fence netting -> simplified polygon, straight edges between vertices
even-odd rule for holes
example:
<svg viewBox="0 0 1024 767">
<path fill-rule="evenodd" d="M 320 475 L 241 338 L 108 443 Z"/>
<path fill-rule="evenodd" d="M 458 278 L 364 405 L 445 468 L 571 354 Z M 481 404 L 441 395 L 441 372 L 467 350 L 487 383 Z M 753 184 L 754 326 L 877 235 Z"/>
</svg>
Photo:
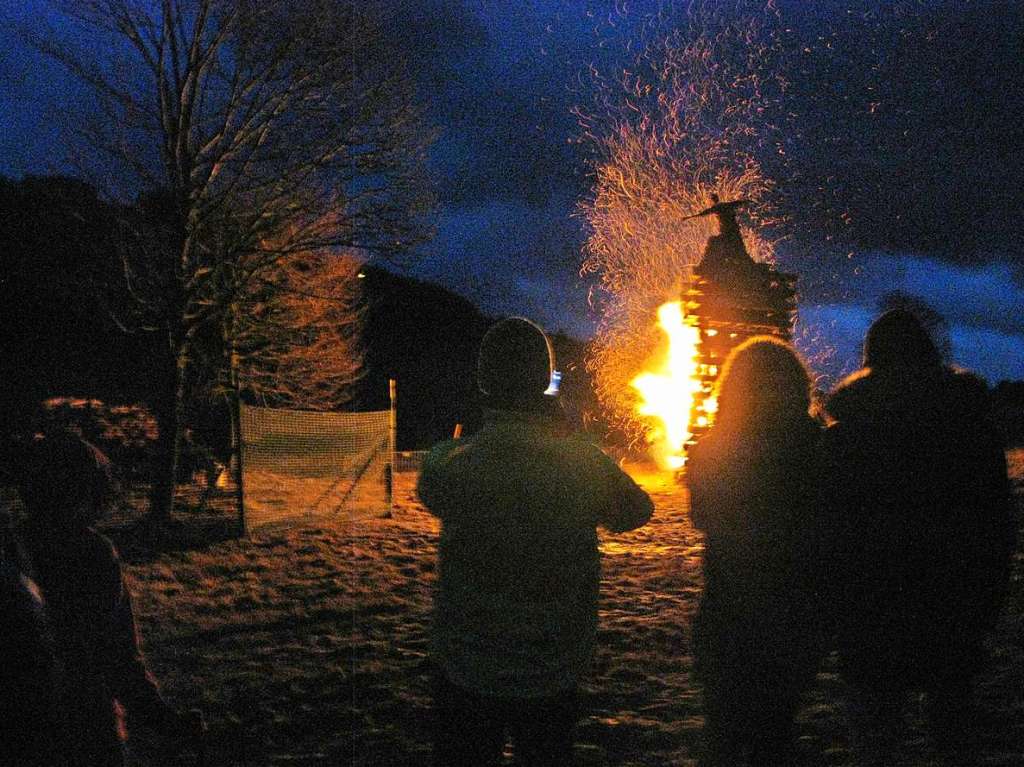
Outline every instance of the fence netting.
<svg viewBox="0 0 1024 767">
<path fill-rule="evenodd" d="M 245 525 L 249 528 L 311 515 L 352 514 L 386 511 L 390 505 L 390 479 L 392 452 L 388 411 L 344 413 L 301 411 L 243 406 L 241 410 L 242 478 Z"/>
</svg>

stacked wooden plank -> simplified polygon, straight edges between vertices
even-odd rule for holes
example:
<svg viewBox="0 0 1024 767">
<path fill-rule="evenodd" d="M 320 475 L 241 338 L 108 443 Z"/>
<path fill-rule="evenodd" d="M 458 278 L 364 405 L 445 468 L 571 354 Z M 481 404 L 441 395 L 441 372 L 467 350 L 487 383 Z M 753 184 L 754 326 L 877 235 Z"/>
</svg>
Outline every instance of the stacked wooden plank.
<svg viewBox="0 0 1024 767">
<path fill-rule="evenodd" d="M 691 444 L 710 427 L 717 407 L 714 397 L 714 388 L 725 360 L 732 349 L 749 338 L 760 335 L 770 335 L 789 341 L 796 318 L 796 289 L 797 275 L 779 272 L 769 265 L 755 262 L 748 257 L 723 263 L 695 267 L 693 277 L 683 296 L 685 320 L 699 329 L 700 339 L 697 354 L 697 373 L 702 385 L 695 395 L 690 418 Z"/>
</svg>

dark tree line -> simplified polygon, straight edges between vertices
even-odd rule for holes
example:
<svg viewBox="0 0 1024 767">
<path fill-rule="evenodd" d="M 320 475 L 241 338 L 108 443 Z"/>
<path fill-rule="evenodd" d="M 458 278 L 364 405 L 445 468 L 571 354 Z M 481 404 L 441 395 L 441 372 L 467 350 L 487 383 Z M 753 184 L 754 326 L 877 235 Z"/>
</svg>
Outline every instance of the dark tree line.
<svg viewBox="0 0 1024 767">
<path fill-rule="evenodd" d="M 62 177 L 27 177 L 20 181 L 0 178 L 0 251 L 3 262 L 0 299 L 0 326 L 4 335 L 0 397 L 8 430 L 17 430 L 45 396 L 91 396 L 104 400 L 132 402 L 146 400 L 154 373 L 151 338 L 121 333 L 92 288 L 97 281 L 120 279 L 108 255 L 116 235 L 118 210 L 99 199 L 93 188 L 79 181 Z"/>
<path fill-rule="evenodd" d="M 0 281 L 0 325 L 4 338 L 0 370 L 0 405 L 4 414 L 3 432 L 21 432 L 39 412 L 40 402 L 52 396 L 94 398 L 112 405 L 139 404 L 150 408 L 162 371 L 153 361 L 152 336 L 124 334 L 111 319 L 92 284 L 98 280 L 120 278 L 111 272 L 108 250 L 116 231 L 117 211 L 85 183 L 64 177 L 28 177 L 19 181 L 0 178 L 0 251 L 3 263 Z M 362 375 L 345 407 L 356 410 L 387 408 L 389 377 L 399 380 L 399 449 L 421 449 L 449 436 L 458 422 L 470 433 L 480 422 L 476 385 L 476 347 L 492 320 L 467 300 L 441 287 L 403 277 L 376 267 L 363 269 Z M 602 439 L 615 438 L 597 416 L 599 410 L 582 360 L 584 345 L 558 333 L 553 338 L 563 378 L 562 390 L 573 418 Z M 994 411 L 1010 443 L 1024 445 L 1024 382 L 1003 381 L 993 388 Z M 226 407 L 193 412 L 189 426 L 226 460 L 230 432 Z"/>
<path fill-rule="evenodd" d="M 151 408 L 165 371 L 153 361 L 153 336 L 124 333 L 109 316 L 96 282 L 121 279 L 109 257 L 120 211 L 100 200 L 90 185 L 65 177 L 28 177 L 19 181 L 0 178 L 0 245 L 4 258 L 0 319 L 5 335 L 1 388 L 7 432 L 17 431 L 37 411 L 42 400 L 54 396 L 95 398 L 111 404 L 141 404 Z M 450 435 L 457 422 L 470 432 L 480 421 L 476 390 L 476 355 L 478 346 L 492 319 L 465 299 L 437 285 L 411 279 L 374 266 L 363 270 L 360 345 L 363 349 L 361 374 L 346 409 L 386 409 L 389 377 L 399 381 L 399 448 L 420 449 Z M 562 386 L 578 410 L 597 407 L 588 398 L 589 383 L 581 378 L 582 345 L 563 335 L 553 336 L 559 363 L 566 376 Z M 227 442 L 226 408 L 193 415 L 195 419 L 215 419 L 213 425 L 193 422 L 187 425 L 199 429 L 223 451 Z"/>
<path fill-rule="evenodd" d="M 457 423 L 462 425 L 465 435 L 474 432 L 483 422 L 477 390 L 477 355 L 481 339 L 496 318 L 482 312 L 468 300 L 437 285 L 401 276 L 380 268 L 363 268 L 365 311 L 363 337 L 365 373 L 360 382 L 357 400 L 364 409 L 385 409 L 388 405 L 388 378 L 398 381 L 398 449 L 422 449 L 451 436 Z M 604 437 L 608 427 L 597 416 L 598 406 L 584 361 L 585 344 L 553 329 L 551 335 L 558 367 L 563 375 L 561 390 L 570 419 Z"/>
</svg>

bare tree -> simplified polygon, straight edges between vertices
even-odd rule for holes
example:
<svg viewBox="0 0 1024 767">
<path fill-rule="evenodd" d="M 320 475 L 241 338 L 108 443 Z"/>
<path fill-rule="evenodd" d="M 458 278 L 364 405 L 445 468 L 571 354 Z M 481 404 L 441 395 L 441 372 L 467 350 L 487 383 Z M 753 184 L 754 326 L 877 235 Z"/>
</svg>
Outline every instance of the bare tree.
<svg viewBox="0 0 1024 767">
<path fill-rule="evenodd" d="M 331 410 L 348 401 L 362 371 L 362 354 L 360 343 L 362 309 L 358 278 L 361 261 L 351 256 L 310 252 L 282 258 L 265 276 L 251 283 L 235 304 L 236 310 L 224 317 L 233 327 L 222 336 L 230 342 L 230 358 L 225 368 L 234 379 L 233 389 L 250 393 L 254 399 L 284 407 Z"/>
<path fill-rule="evenodd" d="M 166 374 L 151 402 L 160 426 L 159 450 L 162 469 L 154 485 L 151 512 L 158 517 L 170 515 L 188 396 L 197 362 L 195 339 L 211 327 L 223 328 L 227 348 L 238 348 L 258 313 L 243 321 L 238 309 L 274 286 L 300 291 L 309 287 L 296 271 L 301 263 L 318 264 L 308 275 L 323 273 L 329 255 L 356 252 L 398 258 L 425 237 L 424 214 L 431 205 L 422 170 L 430 133 L 424 130 L 411 87 L 370 3 L 335 0 L 78 0 L 57 3 L 69 21 L 79 23 L 91 42 L 79 49 L 54 32 L 34 36 L 37 46 L 65 66 L 92 89 L 98 111 L 77 121 L 78 131 L 90 153 L 81 165 L 91 178 L 114 178 L 121 190 L 140 195 L 138 205 L 125 208 L 120 250 L 126 299 L 119 307 L 124 329 L 158 333 L 157 350 Z M 305 319 L 296 304 L 285 310 L 270 300 L 267 317 Z M 280 369 L 299 376 L 308 369 L 291 363 Z"/>
</svg>

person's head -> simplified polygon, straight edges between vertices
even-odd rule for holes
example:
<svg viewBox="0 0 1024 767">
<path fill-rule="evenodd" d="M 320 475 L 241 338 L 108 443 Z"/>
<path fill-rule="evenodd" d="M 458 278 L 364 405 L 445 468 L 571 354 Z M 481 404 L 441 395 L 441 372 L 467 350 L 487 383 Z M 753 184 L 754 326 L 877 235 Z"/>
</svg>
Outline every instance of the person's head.
<svg viewBox="0 0 1024 767">
<path fill-rule="evenodd" d="M 749 339 L 732 350 L 725 363 L 716 388 L 718 407 L 716 426 L 729 430 L 743 430 L 758 425 L 786 423 L 807 416 L 810 406 L 811 378 L 806 365 L 790 345 L 774 337 L 758 336 Z"/>
<path fill-rule="evenodd" d="M 941 363 L 941 356 L 936 345 L 921 321 L 911 312 L 904 309 L 893 309 L 882 314 L 869 328 L 864 343 L 864 366 L 879 371 L 888 371 L 939 367 Z"/>
<path fill-rule="evenodd" d="M 539 326 L 521 317 L 513 317 L 497 321 L 484 336 L 479 350 L 477 374 L 478 387 L 488 405 L 498 409 L 531 410 L 544 401 L 545 393 L 550 384 L 554 360 L 553 351 L 549 339 Z"/>
<path fill-rule="evenodd" d="M 31 521 L 61 530 L 85 528 L 93 524 L 101 517 L 113 500 L 115 488 L 110 461 L 101 451 L 71 431 L 58 431 L 33 440 L 26 446 L 18 483 L 20 494 Z"/>
</svg>

